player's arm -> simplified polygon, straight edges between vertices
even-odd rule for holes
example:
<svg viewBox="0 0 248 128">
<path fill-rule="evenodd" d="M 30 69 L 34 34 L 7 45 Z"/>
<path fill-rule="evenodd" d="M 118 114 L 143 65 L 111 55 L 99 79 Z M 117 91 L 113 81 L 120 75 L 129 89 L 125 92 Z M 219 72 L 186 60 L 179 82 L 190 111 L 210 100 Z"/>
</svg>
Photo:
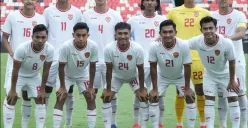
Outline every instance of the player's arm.
<svg viewBox="0 0 248 128">
<path fill-rule="evenodd" d="M 142 90 L 145 89 L 144 84 L 144 68 L 143 64 L 138 64 L 140 65 L 137 65 L 139 76 L 140 89 Z"/>
<path fill-rule="evenodd" d="M 4 32 L 2 38 L 3 45 L 11 57 L 13 57 L 14 53 L 12 49 L 9 44 L 8 37 L 9 39 L 9 34 Z"/>
<path fill-rule="evenodd" d="M 151 77 L 153 88 L 154 90 L 158 90 L 157 85 L 157 62 L 150 62 L 150 71 Z"/>
<path fill-rule="evenodd" d="M 236 27 L 236 31 L 234 35 L 229 37 L 228 38 L 234 41 L 236 41 L 244 38 L 246 33 L 247 28 L 246 27 L 246 23 L 239 23 L 237 29 Z"/>
<path fill-rule="evenodd" d="M 58 68 L 59 72 L 59 76 L 60 84 L 60 88 L 65 88 L 65 74 L 64 69 L 66 65 L 66 63 L 64 62 L 59 62 L 59 70 Z"/>
<path fill-rule="evenodd" d="M 184 70 L 185 84 L 185 88 L 188 89 L 190 88 L 190 84 L 191 70 L 191 65 L 189 64 L 184 64 Z"/>
<path fill-rule="evenodd" d="M 111 91 L 111 86 L 112 74 L 113 66 L 112 62 L 106 62 L 106 76 L 107 90 Z"/>
<path fill-rule="evenodd" d="M 12 75 L 11 82 L 11 91 L 16 91 L 16 85 L 18 77 L 19 70 L 21 66 L 22 62 L 20 61 L 14 60 L 13 65 Z"/>
<path fill-rule="evenodd" d="M 2 29 L 3 34 L 2 37 L 2 41 L 3 45 L 11 57 L 13 58 L 14 54 L 13 50 L 12 49 L 9 44 L 9 40 L 8 42 L 9 37 L 12 33 L 12 22 L 11 22 L 13 17 L 12 14 L 14 13 L 11 13 L 7 18 Z"/>
<path fill-rule="evenodd" d="M 89 88 L 93 88 L 94 81 L 96 69 L 96 64 L 98 61 L 98 49 L 96 44 L 94 44 L 92 48 L 92 54 L 90 60 L 90 71 L 89 69 L 90 75 L 90 83 Z"/>
<path fill-rule="evenodd" d="M 49 54 L 48 53 L 47 58 L 45 62 L 44 63 L 43 68 L 42 81 L 41 85 L 41 89 L 45 89 L 46 83 L 48 78 L 50 67 L 51 67 L 54 55 L 54 47 L 50 47 L 52 48 L 49 47 Z"/>
</svg>

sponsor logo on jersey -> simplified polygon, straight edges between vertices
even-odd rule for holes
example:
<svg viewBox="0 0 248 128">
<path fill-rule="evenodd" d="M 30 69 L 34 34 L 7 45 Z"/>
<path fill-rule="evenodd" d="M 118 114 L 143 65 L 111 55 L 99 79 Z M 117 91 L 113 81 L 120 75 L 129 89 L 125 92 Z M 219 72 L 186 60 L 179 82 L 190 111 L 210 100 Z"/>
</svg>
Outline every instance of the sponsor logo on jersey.
<svg viewBox="0 0 248 128">
<path fill-rule="evenodd" d="M 178 52 L 174 52 L 173 55 L 176 59 L 179 55 L 179 53 Z"/>
<path fill-rule="evenodd" d="M 86 59 L 87 58 L 90 56 L 90 52 L 86 52 L 85 55 Z"/>
<path fill-rule="evenodd" d="M 194 12 L 194 16 L 197 17 L 199 16 L 199 12 Z"/>
<path fill-rule="evenodd" d="M 71 20 L 73 19 L 73 15 L 72 14 L 68 14 L 68 19 Z"/>
<path fill-rule="evenodd" d="M 228 17 L 227 22 L 229 25 L 232 21 L 232 19 L 230 18 L 229 19 Z"/>
<path fill-rule="evenodd" d="M 127 58 L 130 62 L 132 59 L 132 55 L 127 55 Z"/>
<path fill-rule="evenodd" d="M 40 55 L 40 60 L 44 61 L 46 57 L 45 55 Z"/>
<path fill-rule="evenodd" d="M 107 23 L 108 21 L 108 24 L 111 20 L 111 18 L 110 17 L 106 17 L 105 19 Z"/>
<path fill-rule="evenodd" d="M 38 24 L 36 21 L 33 21 L 32 24 L 33 28 L 34 27 Z"/>
<path fill-rule="evenodd" d="M 159 22 L 157 21 L 155 21 L 154 24 L 157 28 L 159 26 Z"/>
<path fill-rule="evenodd" d="M 215 54 L 218 56 L 220 54 L 220 50 L 215 50 Z"/>
</svg>

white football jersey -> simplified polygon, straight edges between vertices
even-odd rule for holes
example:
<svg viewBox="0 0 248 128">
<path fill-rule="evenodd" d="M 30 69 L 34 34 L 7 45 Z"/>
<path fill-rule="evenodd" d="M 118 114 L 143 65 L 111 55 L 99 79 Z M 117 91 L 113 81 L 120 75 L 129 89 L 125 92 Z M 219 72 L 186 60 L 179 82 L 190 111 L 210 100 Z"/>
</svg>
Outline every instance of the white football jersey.
<svg viewBox="0 0 248 128">
<path fill-rule="evenodd" d="M 215 11 L 211 14 L 213 18 L 217 19 L 217 28 L 218 28 L 217 32 L 220 34 L 228 36 L 231 36 L 235 35 L 236 31 L 237 28 L 239 23 L 247 23 L 247 20 L 244 14 L 241 12 L 235 9 L 233 9 L 229 14 L 225 15 L 220 14 L 219 11 L 220 10 Z M 246 65 L 245 61 L 245 57 L 244 55 L 242 39 L 235 41 L 233 41 L 234 47 L 235 45 L 236 59 L 236 65 Z"/>
<path fill-rule="evenodd" d="M 89 38 L 97 43 L 99 55 L 99 64 L 104 64 L 104 55 L 103 50 L 104 48 L 107 44 L 112 42 L 115 41 L 115 36 L 114 38 L 115 32 L 114 28 L 116 24 L 122 21 L 123 21 L 121 15 L 117 12 L 112 9 L 109 8 L 107 12 L 103 13 L 96 12 L 94 8 L 93 8 L 84 12 L 82 18 L 82 22 L 86 22 L 89 27 L 89 31 L 90 35 Z"/>
<path fill-rule="evenodd" d="M 73 28 L 75 25 L 77 23 L 81 21 L 81 16 L 82 14 L 80 10 L 74 6 L 72 4 L 68 10 L 59 10 L 56 5 L 52 6 L 51 6 L 45 9 L 44 14 L 47 24 L 49 32 L 48 35 L 48 42 L 53 45 L 56 49 L 55 51 L 55 55 L 54 59 L 57 60 L 59 55 L 58 56 L 59 49 L 62 43 L 72 38 Z"/>
<path fill-rule="evenodd" d="M 192 60 L 189 47 L 186 41 L 184 41 L 178 38 L 176 38 L 173 47 L 169 48 L 166 48 L 162 42 L 153 42 L 153 44 L 151 47 L 149 54 L 149 63 L 156 62 L 158 63 L 159 71 L 158 73 L 162 76 L 168 79 L 172 79 L 173 80 L 182 78 L 184 75 L 184 64 L 188 64 L 192 63 Z"/>
<path fill-rule="evenodd" d="M 142 14 L 141 14 L 128 18 L 130 19 L 126 22 L 129 23 L 131 25 L 132 31 L 132 37 L 134 41 L 138 43 L 143 47 L 144 51 L 144 67 L 148 67 L 150 66 L 148 60 L 149 54 L 148 54 L 153 41 L 157 39 L 159 36 L 159 26 L 161 22 L 165 20 L 165 17 L 160 15 L 156 15 L 153 17 L 146 17 Z"/>
<path fill-rule="evenodd" d="M 21 68 L 19 70 L 19 76 L 26 77 L 34 77 L 40 74 L 40 71 L 43 67 L 44 61 L 49 62 L 53 61 L 54 51 L 54 47 L 50 44 L 46 42 L 43 49 L 42 50 L 38 52 L 33 50 L 32 43 L 32 41 L 28 41 L 26 42 L 21 44 L 17 47 L 15 52 L 14 55 L 14 61 L 18 61 L 22 63 L 21 66 Z"/>
<path fill-rule="evenodd" d="M 65 70 L 65 76 L 72 79 L 77 78 L 81 78 L 89 75 L 88 66 L 90 62 L 97 62 L 98 60 L 98 52 L 96 43 L 88 39 L 87 42 L 87 43 L 83 49 L 79 49 L 75 47 L 74 40 L 75 39 L 71 39 L 62 44 L 59 54 L 59 62 L 61 62 L 66 63 Z"/>
<path fill-rule="evenodd" d="M 143 64 L 144 62 L 143 50 L 141 46 L 138 43 L 131 41 L 128 49 L 124 51 L 120 50 L 117 45 L 117 42 L 113 42 L 113 43 L 107 45 L 104 49 L 104 56 L 105 62 L 112 62 L 113 66 L 113 76 L 124 80 L 128 80 L 137 76 L 137 65 Z"/>
<path fill-rule="evenodd" d="M 221 36 L 220 35 L 218 41 L 214 44 L 213 45 L 209 45 L 205 43 L 205 40 L 203 35 L 199 35 L 199 36 L 194 37 L 189 40 L 189 47 L 193 50 L 197 50 L 200 56 L 202 62 L 205 68 L 205 73 L 206 73 L 212 76 L 219 77 L 229 77 L 229 70 L 228 65 L 230 64 L 226 61 L 231 60 L 235 60 L 235 51 L 234 46 L 231 40 L 225 38 Z"/>
<path fill-rule="evenodd" d="M 32 16 L 28 17 L 23 14 L 20 10 L 18 10 L 11 13 L 9 14 L 6 20 L 2 29 L 3 33 L 9 34 L 10 38 L 9 41 L 10 41 L 10 45 L 14 53 L 15 51 L 15 49 L 23 42 L 25 42 L 32 39 L 31 38 L 34 25 L 35 26 L 38 24 L 42 24 L 47 25 L 43 16 L 37 13 L 36 13 Z"/>
</svg>

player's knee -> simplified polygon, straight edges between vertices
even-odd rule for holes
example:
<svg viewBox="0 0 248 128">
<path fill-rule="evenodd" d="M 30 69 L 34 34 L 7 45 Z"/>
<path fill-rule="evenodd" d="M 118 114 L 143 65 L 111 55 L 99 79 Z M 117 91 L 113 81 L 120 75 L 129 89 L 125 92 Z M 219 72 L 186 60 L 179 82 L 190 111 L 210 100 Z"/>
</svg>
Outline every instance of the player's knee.
<svg viewBox="0 0 248 128">
<path fill-rule="evenodd" d="M 228 103 L 234 102 L 238 101 L 238 97 L 236 96 L 232 96 L 234 97 L 228 97 L 227 100 L 228 98 Z"/>
<path fill-rule="evenodd" d="M 22 96 L 23 100 L 28 101 L 32 100 L 28 98 L 28 96 L 27 91 L 22 91 Z"/>
<path fill-rule="evenodd" d="M 12 101 L 7 101 L 7 104 L 10 105 L 16 105 L 16 104 L 18 97 L 17 96 L 13 98 Z"/>
<path fill-rule="evenodd" d="M 201 84 L 197 84 L 196 83 L 195 88 L 196 95 L 201 96 L 205 95 L 204 94 L 203 89 L 203 85 Z"/>
<path fill-rule="evenodd" d="M 69 89 L 68 93 L 73 93 L 73 89 L 74 85 L 71 85 Z"/>
<path fill-rule="evenodd" d="M 96 87 L 95 89 L 95 93 L 97 94 L 98 93 L 98 89 Z"/>
<path fill-rule="evenodd" d="M 47 86 L 45 88 L 45 92 L 48 93 L 52 93 L 53 87 Z"/>
<path fill-rule="evenodd" d="M 186 96 L 185 99 L 186 103 L 189 104 L 195 103 L 195 97 L 192 97 L 192 98 L 188 96 Z"/>
<path fill-rule="evenodd" d="M 215 97 L 213 96 L 209 96 L 205 95 L 205 99 L 208 100 L 210 100 L 215 101 Z"/>
</svg>

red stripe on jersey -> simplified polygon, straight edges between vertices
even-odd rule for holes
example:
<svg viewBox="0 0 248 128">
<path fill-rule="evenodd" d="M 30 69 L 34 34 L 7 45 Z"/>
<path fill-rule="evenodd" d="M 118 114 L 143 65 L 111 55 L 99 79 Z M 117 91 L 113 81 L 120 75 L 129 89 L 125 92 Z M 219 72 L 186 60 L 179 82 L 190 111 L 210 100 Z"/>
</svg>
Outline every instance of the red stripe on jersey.
<svg viewBox="0 0 248 128">
<path fill-rule="evenodd" d="M 219 14 L 225 16 L 223 15 L 227 15 L 233 12 L 233 9 L 231 9 L 230 12 L 229 12 L 226 14 L 221 14 L 219 11 Z"/>
<path fill-rule="evenodd" d="M 84 50 L 85 49 L 87 45 L 87 40 L 85 46 L 82 48 L 81 49 L 76 47 L 75 41 L 73 41 L 73 44 L 76 49 L 80 51 Z"/>
<path fill-rule="evenodd" d="M 176 44 L 176 39 L 175 37 L 173 46 L 169 48 L 165 47 L 164 42 L 162 39 L 162 44 L 165 49 L 170 50 L 174 48 Z"/>
<path fill-rule="evenodd" d="M 22 15 L 26 18 L 31 18 L 35 16 L 35 9 L 34 12 L 32 16 L 26 16 L 26 15 L 22 13 L 22 9 L 19 10 Z"/>
<path fill-rule="evenodd" d="M 121 50 L 118 45 L 118 43 L 116 43 L 117 45 L 118 50 L 121 52 L 125 52 L 129 50 L 130 46 L 130 41 L 129 44 L 126 50 Z"/>
<path fill-rule="evenodd" d="M 93 10 L 97 13 L 102 14 L 103 14 L 109 11 L 109 8 L 106 8 L 108 9 L 104 12 L 100 12 L 95 9 L 95 6 Z"/>
<path fill-rule="evenodd" d="M 61 12 L 65 12 L 71 9 L 71 4 L 67 3 L 69 4 L 69 8 L 65 10 L 63 10 L 59 9 L 57 3 L 56 4 L 56 8 Z"/>
<path fill-rule="evenodd" d="M 219 37 L 220 36 L 216 35 L 217 39 L 215 43 L 211 45 L 206 43 L 206 39 L 204 37 L 204 42 L 207 46 L 212 47 L 216 45 L 219 41 Z"/>
</svg>

